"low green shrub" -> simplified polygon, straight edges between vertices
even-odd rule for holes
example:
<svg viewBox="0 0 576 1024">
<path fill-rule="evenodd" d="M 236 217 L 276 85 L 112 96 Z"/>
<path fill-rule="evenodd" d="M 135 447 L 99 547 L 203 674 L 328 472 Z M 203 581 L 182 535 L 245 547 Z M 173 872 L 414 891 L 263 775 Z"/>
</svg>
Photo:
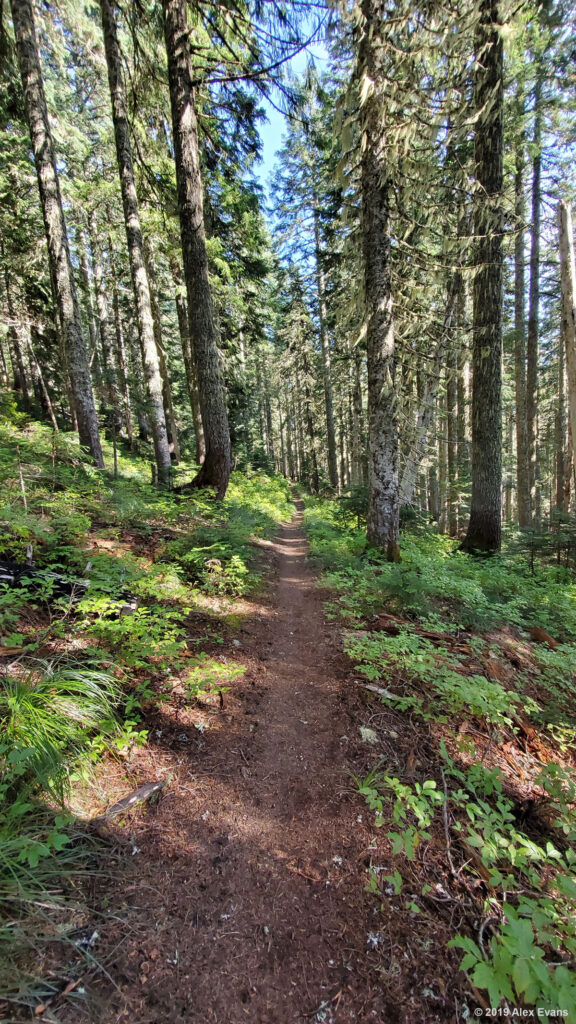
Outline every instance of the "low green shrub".
<svg viewBox="0 0 576 1024">
<path fill-rule="evenodd" d="M 453 735 L 447 725 L 457 715 L 498 740 L 502 732 L 514 730 L 529 715 L 564 752 L 576 744 L 575 688 L 576 582 L 571 569 L 543 562 L 536 573 L 523 555 L 511 551 L 489 559 L 475 559 L 455 549 L 454 542 L 422 527 L 402 535 L 402 563 L 389 565 L 380 553 L 366 548 L 365 536 L 350 503 L 310 499 L 304 516 L 313 556 L 323 569 L 322 585 L 332 589 L 329 611 L 345 623 L 344 646 L 357 672 L 379 687 L 381 703 L 424 723 L 430 735 L 449 735 L 461 750 L 474 757 L 474 745 Z M 380 765 L 357 783 L 380 829 L 388 825 L 392 855 L 416 862 L 425 877 L 426 856 L 419 851 L 432 840 L 432 830 L 443 826 L 450 861 L 450 832 L 455 833 L 454 850 L 464 851 L 462 863 L 449 862 L 450 875 L 473 874 L 473 884 L 489 885 L 479 937 L 456 933 L 449 945 L 465 951 L 461 966 L 476 987 L 486 991 L 495 1012 L 505 1000 L 545 1012 L 562 1008 L 569 1019 L 576 1018 L 576 855 L 572 849 L 576 835 L 576 779 L 568 767 L 552 763 L 544 765 L 532 784 L 544 792 L 550 820 L 536 840 L 518 821 L 518 809 L 498 770 L 477 762 L 457 764 L 440 743 L 438 779 L 406 780 L 384 772 Z M 481 634 L 507 626 L 508 635 L 538 626 L 562 643 L 554 649 L 539 644 L 528 667 L 516 672 L 513 684 L 505 685 L 471 668 L 471 661 L 488 656 L 495 639 Z M 401 895 L 404 883 L 400 861 L 387 876 L 372 868 L 367 889 L 375 895 Z M 378 614 L 392 611 L 406 620 L 392 634 L 368 628 Z M 413 914 L 424 912 L 414 891 L 414 865 L 405 908 Z M 465 634 L 465 654 L 442 642 L 442 635 Z M 417 632 L 419 623 L 436 634 L 432 639 Z M 421 892 L 425 897 L 433 888 L 423 876 Z M 537 686 L 538 701 L 526 693 L 528 686 Z"/>
</svg>

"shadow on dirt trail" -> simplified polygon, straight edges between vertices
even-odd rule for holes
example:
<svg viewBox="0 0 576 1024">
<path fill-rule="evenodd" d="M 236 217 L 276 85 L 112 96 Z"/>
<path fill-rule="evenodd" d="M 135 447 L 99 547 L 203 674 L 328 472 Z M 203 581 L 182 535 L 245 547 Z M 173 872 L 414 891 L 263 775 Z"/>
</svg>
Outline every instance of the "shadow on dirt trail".
<svg viewBox="0 0 576 1024">
<path fill-rule="evenodd" d="M 238 652 L 248 667 L 245 677 L 227 696 L 220 727 L 204 736 L 202 750 L 179 747 L 166 722 L 150 757 L 159 777 L 172 772 L 171 783 L 158 806 L 145 811 L 117 834 L 125 842 L 128 834 L 136 855 L 122 864 L 121 882 L 101 893 L 110 909 L 101 926 L 101 954 L 114 988 L 103 977 L 90 987 L 90 1019 L 101 1024 L 293 1024 L 306 1021 L 318 1024 L 401 1020 L 398 1009 L 387 1001 L 376 973 L 377 959 L 367 949 L 367 932 L 383 926 L 365 889 L 370 837 L 361 815 L 365 809 L 346 772 L 349 737 L 357 728 L 347 714 L 343 696 L 346 671 L 335 632 L 327 625 L 306 554 L 300 501 L 295 516 L 274 542 L 278 571 L 262 612 L 246 623 Z M 78 1009 L 73 1018 L 64 1011 L 61 1021 L 85 1019 Z"/>
</svg>

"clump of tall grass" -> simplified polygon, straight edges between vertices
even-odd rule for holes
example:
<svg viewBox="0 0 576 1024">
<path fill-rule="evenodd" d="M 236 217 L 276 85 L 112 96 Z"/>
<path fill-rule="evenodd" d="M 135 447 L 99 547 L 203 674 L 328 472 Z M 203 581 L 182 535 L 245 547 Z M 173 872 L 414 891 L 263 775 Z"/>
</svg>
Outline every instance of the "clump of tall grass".
<svg viewBox="0 0 576 1024">
<path fill-rule="evenodd" d="M 65 805 L 72 771 L 96 733 L 112 735 L 116 728 L 115 710 L 121 696 L 117 683 L 109 674 L 86 666 L 37 661 L 24 668 L 20 666 L 0 676 L 0 961 L 5 967 L 0 972 L 0 995 L 21 985 L 18 962 L 28 937 L 43 930 L 45 922 L 54 912 L 62 913 L 74 876 L 85 870 L 91 844 L 74 827 Z"/>
</svg>

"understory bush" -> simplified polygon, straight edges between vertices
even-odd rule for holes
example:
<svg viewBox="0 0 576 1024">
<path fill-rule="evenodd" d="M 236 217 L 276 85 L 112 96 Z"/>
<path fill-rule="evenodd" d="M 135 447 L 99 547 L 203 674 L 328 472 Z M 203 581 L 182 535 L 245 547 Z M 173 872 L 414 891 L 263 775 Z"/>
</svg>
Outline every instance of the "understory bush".
<svg viewBox="0 0 576 1024">
<path fill-rule="evenodd" d="M 56 914 L 66 914 L 67 901 L 79 895 L 74 879 L 92 863 L 92 845 L 66 809 L 71 782 L 88 777 L 97 761 L 108 754 L 124 754 L 147 741 L 146 709 L 172 699 L 174 684 L 190 703 L 210 691 L 223 693 L 245 667 L 204 652 L 202 638 L 190 634 L 189 619 L 195 611 L 217 624 L 218 599 L 247 594 L 258 582 L 256 545 L 294 512 L 288 483 L 276 477 L 233 474 L 225 500 L 217 502 L 211 492 L 161 490 L 151 486 L 147 461 L 118 451 L 117 474 L 95 469 L 73 435 L 55 433 L 44 426 L 0 411 L 0 558 L 16 573 L 17 583 L 0 582 L 0 655 L 10 667 L 0 673 L 0 961 L 0 991 L 19 989 L 23 975 L 18 951 Z M 186 483 L 195 467 L 182 465 L 176 483 Z M 104 441 L 105 464 L 113 466 L 110 444 Z M 49 934 L 64 934 L 60 924 L 48 927 Z M 208 640 L 223 639 L 207 626 Z"/>
<path fill-rule="evenodd" d="M 324 582 L 336 595 L 338 609 L 351 621 L 358 621 L 385 609 L 417 620 L 431 616 L 450 630 L 485 630 L 505 624 L 522 628 L 541 627 L 560 641 L 576 642 L 576 575 L 572 570 L 556 565 L 542 565 L 535 576 L 523 557 L 503 554 L 487 559 L 476 559 L 458 550 L 456 542 L 431 530 L 404 534 L 402 538 L 402 562 L 389 564 L 380 552 L 367 548 L 365 533 L 357 527 L 354 516 L 343 517 L 338 511 L 338 503 L 309 499 L 305 514 L 305 525 L 310 541 L 312 556 L 325 571 Z"/>
<path fill-rule="evenodd" d="M 454 904 L 461 898 L 461 878 L 471 877 L 473 887 L 486 895 L 478 904 L 478 933 L 457 932 L 449 945 L 464 951 L 461 966 L 477 989 L 485 990 L 494 1012 L 511 1015 L 511 1006 L 537 1007 L 543 1016 L 562 1009 L 568 1019 L 576 1018 L 576 853 L 576 776 L 573 758 L 576 742 L 576 579 L 573 570 L 544 561 L 535 568 L 518 548 L 488 559 L 477 559 L 457 550 L 455 542 L 419 525 L 402 536 L 402 563 L 390 565 L 379 552 L 369 549 L 353 503 L 308 499 L 305 518 L 312 556 L 323 570 L 322 585 L 331 591 L 328 612 L 344 624 L 343 644 L 355 670 L 386 708 L 410 717 L 413 726 L 438 743 L 433 775 L 403 778 L 384 771 L 382 763 L 357 784 L 380 828 L 385 828 L 395 869 L 386 875 L 372 869 L 367 887 L 376 897 L 403 897 L 408 914 L 423 914 L 422 902 L 414 891 L 414 867 L 403 877 L 402 858 L 419 866 L 423 899 L 435 888 L 425 866 L 434 828 L 445 834 L 448 861 L 445 886 L 455 885 Z M 487 752 L 521 735 L 524 728 L 558 750 L 558 759 L 541 762 L 532 779 L 532 803 L 546 808 L 546 819 L 534 835 L 519 819 L 512 778 L 505 779 L 498 767 L 483 763 Z M 471 735 L 487 737 L 481 756 Z M 484 670 L 495 664 L 499 671 L 495 677 Z M 534 629 L 541 644 L 529 643 Z"/>
<path fill-rule="evenodd" d="M 0 985 L 3 991 L 17 984 L 19 976 L 15 964 L 27 931 L 26 920 L 36 918 L 39 912 L 46 921 L 52 912 L 61 912 L 66 903 L 67 880 L 84 869 L 93 842 L 75 828 L 72 817 L 66 810 L 66 800 L 72 776 L 96 736 L 112 740 L 118 731 L 117 710 L 121 700 L 119 687 L 111 675 L 86 664 L 49 663 L 38 661 L 23 671 L 4 672 L 0 680 L 0 964 Z"/>
</svg>

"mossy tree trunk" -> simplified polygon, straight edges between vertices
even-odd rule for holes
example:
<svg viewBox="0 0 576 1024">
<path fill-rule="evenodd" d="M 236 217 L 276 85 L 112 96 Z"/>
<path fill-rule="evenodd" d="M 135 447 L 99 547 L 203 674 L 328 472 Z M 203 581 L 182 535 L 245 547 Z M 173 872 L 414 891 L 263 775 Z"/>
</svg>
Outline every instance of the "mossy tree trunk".
<svg viewBox="0 0 576 1024">
<path fill-rule="evenodd" d="M 134 296 L 136 317 L 147 391 L 148 407 L 159 483 L 166 485 L 170 482 L 171 461 L 163 401 L 163 387 L 155 339 L 149 283 L 145 266 L 143 241 L 131 148 L 130 134 L 123 86 L 121 55 L 117 35 L 117 30 L 113 0 L 100 0 L 104 41 L 112 108 L 112 116 L 121 189 L 128 251 Z"/>
<path fill-rule="evenodd" d="M 478 27 L 474 90 L 477 117 L 474 144 L 475 175 L 477 184 L 475 196 L 474 228 L 476 240 L 476 268 L 473 285 L 473 375 L 472 398 L 472 489 L 470 517 L 463 550 L 488 552 L 497 551 L 501 545 L 502 493 L 502 320 L 503 264 L 502 242 L 503 220 L 503 51 L 499 10 L 494 0 L 482 0 Z"/>
<path fill-rule="evenodd" d="M 359 52 L 359 71 L 363 81 L 369 80 L 371 84 L 361 110 L 362 149 L 361 164 L 362 232 L 364 270 L 368 387 L 369 506 L 367 522 L 368 544 L 383 550 L 389 560 L 399 560 L 399 518 L 397 394 L 395 384 L 396 368 L 391 271 L 391 230 L 390 207 L 392 183 L 387 162 L 387 142 L 382 122 L 388 86 L 385 70 L 385 42 L 382 31 L 388 11 L 383 0 L 363 0 L 361 7 L 364 23 Z"/>
<path fill-rule="evenodd" d="M 202 183 L 198 142 L 198 128 L 191 68 L 186 0 L 163 0 L 164 26 L 168 65 L 182 250 L 188 302 L 188 316 L 196 367 L 205 443 L 205 459 L 193 483 L 198 486 L 215 488 L 219 498 L 223 497 L 227 488 L 232 466 L 230 438 L 224 387 L 220 369 L 216 327 L 210 287 L 205 233 Z"/>
<path fill-rule="evenodd" d="M 11 5 L 18 60 L 23 87 L 26 114 L 29 127 L 37 175 L 47 243 L 52 288 L 64 358 L 66 363 L 65 372 L 70 380 L 73 415 L 77 423 L 81 443 L 89 450 L 96 466 L 100 468 L 104 466 L 97 415 L 88 359 L 70 256 L 70 252 L 46 102 L 37 44 L 32 0 L 11 0 Z"/>
</svg>

